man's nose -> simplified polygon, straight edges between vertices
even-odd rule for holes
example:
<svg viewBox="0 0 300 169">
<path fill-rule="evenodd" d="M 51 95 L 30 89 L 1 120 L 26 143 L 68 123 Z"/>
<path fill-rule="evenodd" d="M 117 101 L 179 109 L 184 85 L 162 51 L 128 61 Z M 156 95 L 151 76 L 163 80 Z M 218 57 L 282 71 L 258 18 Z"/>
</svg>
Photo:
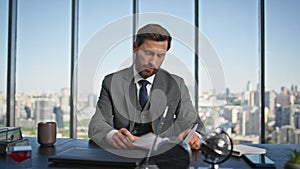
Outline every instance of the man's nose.
<svg viewBox="0 0 300 169">
<path fill-rule="evenodd" d="M 154 66 L 155 63 L 154 58 L 155 57 L 151 57 L 148 62 L 150 64 L 148 65 Z"/>
<path fill-rule="evenodd" d="M 158 56 L 154 55 L 153 56 L 149 58 L 149 64 L 152 64 L 150 65 L 155 66 L 156 61 L 157 57 Z"/>
</svg>

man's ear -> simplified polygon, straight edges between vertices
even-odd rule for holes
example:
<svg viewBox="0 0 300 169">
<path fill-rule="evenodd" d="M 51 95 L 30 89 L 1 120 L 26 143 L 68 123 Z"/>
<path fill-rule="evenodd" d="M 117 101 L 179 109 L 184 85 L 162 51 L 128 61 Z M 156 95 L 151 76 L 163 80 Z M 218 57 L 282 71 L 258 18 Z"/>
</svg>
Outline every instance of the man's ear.
<svg viewBox="0 0 300 169">
<path fill-rule="evenodd" d="M 136 53 L 137 51 L 137 45 L 136 41 L 134 41 L 133 46 L 133 52 Z"/>
</svg>

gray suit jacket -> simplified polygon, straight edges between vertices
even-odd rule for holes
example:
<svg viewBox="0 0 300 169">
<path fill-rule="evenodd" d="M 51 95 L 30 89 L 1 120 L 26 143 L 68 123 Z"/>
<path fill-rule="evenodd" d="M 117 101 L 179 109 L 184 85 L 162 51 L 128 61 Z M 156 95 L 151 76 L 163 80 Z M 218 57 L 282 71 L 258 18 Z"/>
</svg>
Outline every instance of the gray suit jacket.
<svg viewBox="0 0 300 169">
<path fill-rule="evenodd" d="M 161 69 L 156 73 L 151 90 L 151 93 L 143 112 L 136 95 L 137 91 L 136 87 L 134 83 L 133 66 L 122 70 L 106 76 L 103 81 L 99 99 L 97 104 L 95 113 L 90 121 L 88 135 L 94 142 L 101 146 L 105 142 L 107 133 L 114 129 L 126 128 L 130 131 L 132 131 L 135 123 L 144 123 L 151 122 L 153 131 L 156 131 L 159 119 L 165 111 L 166 106 L 168 106 L 168 111 L 160 135 L 170 137 L 174 136 L 177 137 L 179 133 L 192 127 L 194 123 L 199 123 L 197 131 L 203 134 L 204 130 L 204 126 L 199 117 L 192 104 L 187 87 L 186 86 L 183 79 L 175 75 L 169 74 L 166 70 Z"/>
</svg>

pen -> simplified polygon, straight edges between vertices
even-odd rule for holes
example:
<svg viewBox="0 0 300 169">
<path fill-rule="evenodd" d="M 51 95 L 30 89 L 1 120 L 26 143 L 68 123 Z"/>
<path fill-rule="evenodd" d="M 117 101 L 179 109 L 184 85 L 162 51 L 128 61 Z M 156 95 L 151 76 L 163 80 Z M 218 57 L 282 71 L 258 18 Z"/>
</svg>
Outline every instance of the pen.
<svg viewBox="0 0 300 169">
<path fill-rule="evenodd" d="M 164 123 L 164 121 L 166 117 L 168 111 L 168 107 L 167 105 L 163 114 L 160 119 L 157 129 L 156 133 L 157 135 L 160 134 L 160 131 Z"/>
<path fill-rule="evenodd" d="M 191 138 L 196 130 L 198 126 L 198 124 L 195 124 L 191 131 L 190 132 L 185 138 L 184 140 L 187 142 L 189 142 Z"/>
</svg>

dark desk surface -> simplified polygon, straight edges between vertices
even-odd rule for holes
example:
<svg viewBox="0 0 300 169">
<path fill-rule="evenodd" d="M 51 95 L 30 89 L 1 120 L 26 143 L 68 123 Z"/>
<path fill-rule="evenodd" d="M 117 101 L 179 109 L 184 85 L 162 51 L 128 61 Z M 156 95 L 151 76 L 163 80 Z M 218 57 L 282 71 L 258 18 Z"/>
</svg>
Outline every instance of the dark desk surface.
<svg viewBox="0 0 300 169">
<path fill-rule="evenodd" d="M 55 169 L 60 168 L 85 168 L 87 167 L 77 165 L 75 166 L 61 167 L 54 166 L 48 161 L 48 157 L 55 154 L 63 151 L 73 147 L 91 148 L 95 148 L 98 146 L 85 139 L 69 139 L 59 138 L 53 147 L 40 147 L 35 138 L 28 138 L 32 147 L 32 169 L 42 169 L 51 168 Z M 289 152 L 297 148 L 299 150 L 300 146 L 295 144 L 256 144 L 255 146 L 267 149 L 267 156 L 275 162 L 277 169 L 282 169 L 286 160 L 287 162 Z M 221 168 L 246 169 L 251 169 L 251 167 L 245 162 L 243 158 L 232 157 L 225 162 L 219 165 Z M 193 158 L 191 168 L 196 169 L 199 167 L 206 167 L 210 165 L 204 163 L 199 151 L 193 151 Z M 10 169 L 9 164 L 7 164 L 7 155 L 0 155 L 0 167 L 1 169 L 5 168 Z M 98 168 L 105 168 L 100 166 L 95 167 Z M 90 166 L 87 168 L 91 168 Z"/>
</svg>

